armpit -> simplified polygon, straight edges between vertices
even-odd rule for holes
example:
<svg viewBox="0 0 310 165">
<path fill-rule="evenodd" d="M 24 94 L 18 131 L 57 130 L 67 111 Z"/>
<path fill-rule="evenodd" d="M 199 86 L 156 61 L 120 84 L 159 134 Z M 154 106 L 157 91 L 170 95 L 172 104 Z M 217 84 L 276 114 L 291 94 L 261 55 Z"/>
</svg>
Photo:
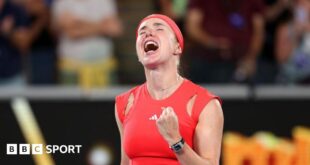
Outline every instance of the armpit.
<svg viewBox="0 0 310 165">
<path fill-rule="evenodd" d="M 133 105 L 134 101 L 134 95 L 131 93 L 128 99 L 128 101 L 124 111 L 124 116 L 128 116 L 126 115 L 128 114 L 130 110 Z"/>
</svg>

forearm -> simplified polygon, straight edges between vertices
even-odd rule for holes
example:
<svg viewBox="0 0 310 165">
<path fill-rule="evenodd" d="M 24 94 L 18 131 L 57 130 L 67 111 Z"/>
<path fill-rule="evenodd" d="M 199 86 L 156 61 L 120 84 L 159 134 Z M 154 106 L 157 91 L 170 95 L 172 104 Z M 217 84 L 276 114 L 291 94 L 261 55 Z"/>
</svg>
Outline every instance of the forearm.
<svg viewBox="0 0 310 165">
<path fill-rule="evenodd" d="M 72 39 L 76 39 L 85 37 L 99 35 L 99 25 L 95 23 L 88 21 L 82 20 L 78 18 L 77 18 L 69 13 L 63 13 L 63 14 L 55 18 L 55 22 L 54 26 L 55 30 L 59 31 L 59 32 L 68 37 Z"/>
<path fill-rule="evenodd" d="M 129 164 L 129 159 L 126 153 L 125 154 L 123 147 L 121 150 L 121 160 L 120 165 L 129 165 L 130 163 Z M 122 143 L 121 146 L 123 146 Z"/>
<path fill-rule="evenodd" d="M 17 29 L 13 32 L 11 38 L 10 37 L 11 42 L 24 52 L 28 51 L 31 45 L 34 41 L 40 34 L 47 22 L 46 19 L 48 18 L 44 17 L 40 17 L 42 18 L 38 18 L 29 28 Z"/>
<path fill-rule="evenodd" d="M 10 39 L 11 43 L 17 47 L 21 52 L 26 53 L 29 49 L 29 41 L 27 36 L 28 30 L 26 29 L 18 29 L 20 30 L 15 30 L 12 34 L 9 39 Z"/>
<path fill-rule="evenodd" d="M 28 32 L 28 44 L 30 45 L 40 34 L 44 28 L 44 27 L 48 25 L 45 24 L 48 24 L 48 16 L 39 18 L 38 19 L 31 27 Z"/>
<path fill-rule="evenodd" d="M 86 21 L 82 20 L 84 21 L 79 21 L 78 27 L 76 27 L 75 31 L 78 37 L 79 37 L 96 36 L 101 35 L 100 27 L 100 23 L 98 22 L 90 22 Z"/>
<path fill-rule="evenodd" d="M 284 2 L 279 1 L 278 2 L 271 6 L 267 8 L 266 12 L 265 13 L 265 17 L 267 21 L 274 21 L 281 13 L 286 7 L 283 3 Z"/>
<path fill-rule="evenodd" d="M 201 26 L 203 19 L 203 15 L 201 11 L 197 9 L 193 9 L 189 11 L 188 16 L 186 22 L 186 29 L 188 34 L 190 38 L 202 45 L 208 47 L 216 47 L 215 41 L 213 37 L 205 31 L 203 30 Z"/>
<path fill-rule="evenodd" d="M 71 37 L 76 38 L 86 37 L 91 36 L 105 36 L 114 37 L 119 36 L 122 32 L 121 24 L 119 20 L 117 19 L 109 19 L 107 20 L 95 22 L 85 21 L 79 21 L 76 27 L 70 29 L 69 33 Z"/>
<path fill-rule="evenodd" d="M 101 21 L 100 26 L 100 31 L 101 35 L 103 35 L 111 37 L 116 37 L 120 36 L 123 32 L 123 26 L 119 18 L 115 15 L 105 19 L 106 20 Z"/>
<path fill-rule="evenodd" d="M 264 37 L 264 27 L 263 18 L 260 16 L 255 16 L 254 21 L 254 28 L 253 33 L 249 47 L 246 58 L 255 59 L 257 59 L 256 58 L 260 52 L 262 48 Z"/>
<path fill-rule="evenodd" d="M 188 31 L 191 38 L 192 39 L 202 45 L 208 47 L 212 48 L 216 48 L 216 43 L 214 39 L 211 35 L 206 32 L 202 30 L 198 27 L 189 27 L 189 30 Z M 191 26 L 190 24 L 189 26 Z"/>
<path fill-rule="evenodd" d="M 74 23 L 68 24 L 64 24 L 61 26 L 59 27 L 62 27 L 63 33 L 67 36 L 72 39 L 85 38 L 83 37 L 95 36 L 100 34 L 98 30 L 98 27 L 94 24 L 87 23 L 79 21 Z M 61 28 L 59 28 L 60 29 L 61 31 Z"/>
<path fill-rule="evenodd" d="M 156 122 L 159 133 L 162 135 L 168 144 L 176 152 L 175 154 L 177 158 L 181 165 L 218 165 L 219 163 L 220 152 L 223 126 L 223 116 L 219 101 L 214 99 L 215 100 L 210 101 L 201 113 L 199 119 L 199 121 L 196 127 L 193 141 L 195 147 L 193 150 L 186 142 L 182 141 L 178 125 L 178 120 L 177 116 L 171 107 L 165 108 L 159 118 Z M 208 139 L 207 141 L 204 139 Z"/>
<path fill-rule="evenodd" d="M 130 163 L 129 164 L 129 159 L 128 158 L 124 158 L 124 156 L 122 156 L 121 160 L 120 165 L 129 165 Z"/>
<path fill-rule="evenodd" d="M 121 160 L 121 161 L 120 165 L 129 165 L 129 161 L 125 160 Z"/>
<path fill-rule="evenodd" d="M 262 35 L 258 36 L 260 35 L 254 35 L 251 40 L 251 41 L 247 54 L 246 58 L 255 59 L 256 59 L 260 52 L 262 47 L 263 39 Z"/>
<path fill-rule="evenodd" d="M 218 165 L 219 163 L 220 162 L 216 159 L 211 159 L 203 158 L 196 153 L 193 149 L 186 144 L 185 144 L 182 150 L 178 153 L 176 153 L 176 156 L 181 165 L 214 165 Z"/>
</svg>

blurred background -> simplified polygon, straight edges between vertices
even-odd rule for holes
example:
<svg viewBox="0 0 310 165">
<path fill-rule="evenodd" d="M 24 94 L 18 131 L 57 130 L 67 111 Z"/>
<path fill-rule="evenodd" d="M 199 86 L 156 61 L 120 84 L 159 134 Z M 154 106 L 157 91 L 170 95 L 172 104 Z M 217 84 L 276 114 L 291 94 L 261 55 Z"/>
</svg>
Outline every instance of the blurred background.
<svg viewBox="0 0 310 165">
<path fill-rule="evenodd" d="M 185 38 L 185 50 L 182 57 L 181 68 L 182 75 L 196 83 L 200 84 L 223 98 L 223 107 L 225 118 L 222 159 L 221 163 L 225 165 L 310 165 L 310 0 L 304 0 L 0 0 L 0 164 L 9 165 L 15 164 L 32 165 L 66 164 L 87 165 L 110 165 L 119 164 L 120 156 L 120 140 L 114 117 L 114 97 L 119 94 L 145 81 L 143 68 L 137 59 L 135 47 L 136 28 L 140 20 L 151 13 L 163 13 L 174 19 L 181 29 Z M 61 145 L 78 144 L 83 146 L 80 154 L 56 154 L 45 156 L 6 156 L 6 147 L 7 143 L 36 143 Z"/>
</svg>

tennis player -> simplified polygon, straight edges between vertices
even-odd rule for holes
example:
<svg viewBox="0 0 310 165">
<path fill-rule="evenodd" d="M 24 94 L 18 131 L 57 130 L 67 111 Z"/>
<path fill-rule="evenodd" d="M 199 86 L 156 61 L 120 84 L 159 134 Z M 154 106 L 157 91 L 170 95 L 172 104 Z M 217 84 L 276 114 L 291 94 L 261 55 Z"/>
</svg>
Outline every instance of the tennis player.
<svg viewBox="0 0 310 165">
<path fill-rule="evenodd" d="M 116 97 L 115 114 L 121 137 L 121 144 L 122 148 L 121 165 L 218 165 L 220 157 L 223 126 L 224 121 L 220 98 L 210 92 L 206 89 L 195 84 L 178 73 L 178 68 L 184 47 L 183 35 L 173 20 L 164 15 L 157 14 L 153 14 L 143 18 L 137 28 L 136 37 L 136 48 L 139 61 L 144 67 L 146 82 Z"/>
</svg>

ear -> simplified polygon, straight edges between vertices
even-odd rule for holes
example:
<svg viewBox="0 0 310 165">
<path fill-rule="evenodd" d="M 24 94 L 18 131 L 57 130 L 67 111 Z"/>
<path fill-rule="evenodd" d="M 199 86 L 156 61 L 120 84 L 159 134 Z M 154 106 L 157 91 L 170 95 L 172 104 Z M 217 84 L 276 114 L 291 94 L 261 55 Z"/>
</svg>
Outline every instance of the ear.
<svg viewBox="0 0 310 165">
<path fill-rule="evenodd" d="M 177 43 L 173 54 L 175 55 L 179 55 L 182 54 L 182 50 L 179 44 L 180 43 Z"/>
</svg>

